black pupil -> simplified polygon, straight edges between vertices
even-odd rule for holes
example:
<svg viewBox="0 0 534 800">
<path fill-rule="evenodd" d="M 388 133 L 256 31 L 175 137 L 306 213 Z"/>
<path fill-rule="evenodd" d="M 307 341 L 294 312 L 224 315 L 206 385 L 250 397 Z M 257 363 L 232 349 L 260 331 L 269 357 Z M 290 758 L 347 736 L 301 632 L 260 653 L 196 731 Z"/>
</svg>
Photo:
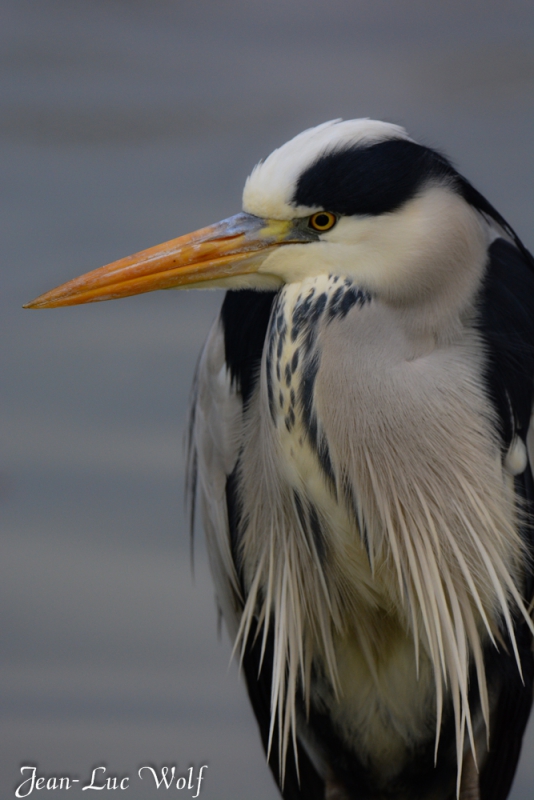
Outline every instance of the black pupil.
<svg viewBox="0 0 534 800">
<path fill-rule="evenodd" d="M 331 222 L 330 217 L 326 214 L 319 214 L 314 218 L 314 222 L 317 227 L 327 227 L 330 223 Z"/>
</svg>

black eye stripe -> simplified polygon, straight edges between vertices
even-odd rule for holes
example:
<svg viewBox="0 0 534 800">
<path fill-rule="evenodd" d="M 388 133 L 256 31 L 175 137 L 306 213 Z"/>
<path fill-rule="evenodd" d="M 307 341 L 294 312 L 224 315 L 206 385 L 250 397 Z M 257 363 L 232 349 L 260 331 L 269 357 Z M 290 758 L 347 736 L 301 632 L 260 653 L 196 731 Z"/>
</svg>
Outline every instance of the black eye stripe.
<svg viewBox="0 0 534 800">
<path fill-rule="evenodd" d="M 447 160 L 436 151 L 404 139 L 391 139 L 373 144 L 362 144 L 330 152 L 322 156 L 302 173 L 298 180 L 293 200 L 295 205 L 323 208 L 340 215 L 377 215 L 394 211 L 414 196 L 421 187 L 432 181 L 457 185 L 459 176 Z"/>
</svg>

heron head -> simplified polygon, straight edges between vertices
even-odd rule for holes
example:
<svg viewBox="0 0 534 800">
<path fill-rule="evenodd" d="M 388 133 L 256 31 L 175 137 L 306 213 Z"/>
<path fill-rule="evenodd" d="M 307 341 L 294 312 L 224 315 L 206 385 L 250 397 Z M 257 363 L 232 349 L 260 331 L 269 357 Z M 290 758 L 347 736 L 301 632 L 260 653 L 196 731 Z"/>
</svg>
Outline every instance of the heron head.
<svg viewBox="0 0 534 800">
<path fill-rule="evenodd" d="M 458 174 L 440 154 L 411 140 L 401 127 L 387 123 L 362 119 L 328 122 L 297 135 L 254 168 L 244 187 L 242 212 L 223 221 L 120 260 L 75 279 L 37 298 L 25 307 L 37 308 L 63 306 L 118 298 L 160 289 L 213 287 L 271 289 L 318 275 L 333 273 L 355 280 L 362 288 L 401 302 L 422 296 L 459 276 L 466 262 L 483 264 L 486 242 L 479 215 L 463 198 Z"/>
</svg>

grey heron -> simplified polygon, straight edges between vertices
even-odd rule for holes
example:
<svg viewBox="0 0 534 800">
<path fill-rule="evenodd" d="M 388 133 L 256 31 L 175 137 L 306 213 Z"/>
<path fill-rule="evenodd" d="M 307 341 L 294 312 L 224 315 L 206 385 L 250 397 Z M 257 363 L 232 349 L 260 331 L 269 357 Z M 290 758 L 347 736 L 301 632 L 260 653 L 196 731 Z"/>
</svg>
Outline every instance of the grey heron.
<svg viewBox="0 0 534 800">
<path fill-rule="evenodd" d="M 223 287 L 228 291 L 200 358 L 194 385 L 189 440 L 189 487 L 200 504 L 219 605 L 239 657 L 271 769 L 285 800 L 505 800 L 512 782 L 532 701 L 534 678 L 532 603 L 534 595 L 533 485 L 528 442 L 534 378 L 534 260 L 503 216 L 438 152 L 414 141 L 397 125 L 364 119 L 328 122 L 299 134 L 257 165 L 245 184 L 241 214 L 86 274 L 34 300 L 28 308 L 56 307 L 117 298 L 157 289 Z"/>
</svg>

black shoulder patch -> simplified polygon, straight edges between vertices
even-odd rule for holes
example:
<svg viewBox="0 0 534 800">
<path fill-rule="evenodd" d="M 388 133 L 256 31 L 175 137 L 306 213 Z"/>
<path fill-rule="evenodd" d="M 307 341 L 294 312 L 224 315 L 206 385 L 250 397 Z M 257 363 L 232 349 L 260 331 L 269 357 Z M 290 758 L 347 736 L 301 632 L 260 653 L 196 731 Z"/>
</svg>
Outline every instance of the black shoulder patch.
<svg viewBox="0 0 534 800">
<path fill-rule="evenodd" d="M 232 381 L 241 393 L 245 404 L 249 400 L 259 374 L 259 369 L 273 302 L 276 292 L 262 292 L 251 290 L 227 291 L 220 313 L 224 333 L 225 355 Z"/>
<path fill-rule="evenodd" d="M 478 326 L 486 346 L 487 357 L 485 375 L 488 392 L 498 417 L 504 450 L 508 448 L 514 436 L 518 435 L 525 441 L 530 421 L 534 396 L 534 271 L 530 264 L 531 256 L 527 259 L 515 245 L 503 239 L 496 239 L 489 248 L 489 261 L 480 299 Z M 525 562 L 524 579 L 524 594 L 529 604 L 534 588 L 534 528 L 531 521 L 534 517 L 534 488 L 530 466 L 515 479 L 516 493 L 521 497 L 525 516 L 521 528 L 521 535 L 532 557 Z M 502 800 L 507 794 L 486 795 Z M 534 665 L 530 665 L 531 683 L 534 679 Z M 501 713 L 508 713 L 505 702 Z M 519 687 L 517 696 L 522 695 Z"/>
<path fill-rule="evenodd" d="M 415 195 L 426 182 L 433 180 L 454 182 L 457 176 L 456 171 L 444 156 L 431 149 L 410 141 L 399 139 L 391 139 L 374 144 L 335 151 L 323 155 L 300 176 L 293 200 L 293 204 L 320 208 L 343 215 L 377 215 L 393 211 Z"/>
<path fill-rule="evenodd" d="M 487 347 L 486 379 L 490 395 L 500 421 L 503 444 L 507 447 L 516 433 L 525 439 L 529 423 L 533 400 L 534 360 L 534 271 L 523 255 L 514 244 L 499 238 L 492 243 L 489 249 L 489 261 L 480 299 L 478 326 Z"/>
</svg>

